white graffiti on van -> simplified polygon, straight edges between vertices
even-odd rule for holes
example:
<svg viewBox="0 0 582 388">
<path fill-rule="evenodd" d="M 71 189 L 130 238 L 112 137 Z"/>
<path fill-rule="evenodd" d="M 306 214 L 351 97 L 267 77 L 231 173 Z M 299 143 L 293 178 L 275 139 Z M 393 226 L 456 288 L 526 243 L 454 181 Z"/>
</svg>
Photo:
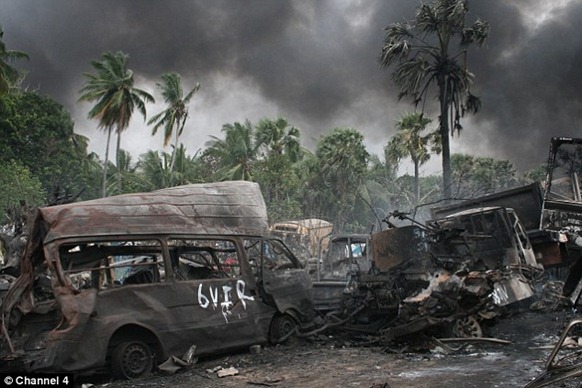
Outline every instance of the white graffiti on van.
<svg viewBox="0 0 582 388">
<path fill-rule="evenodd" d="M 211 307 L 215 310 L 220 307 L 222 315 L 227 323 L 229 318 L 232 314 L 231 308 L 233 307 L 233 302 L 231 293 L 233 288 L 228 285 L 222 285 L 222 293 L 220 293 L 218 286 L 209 286 L 208 291 L 210 298 L 203 291 L 203 284 L 201 283 L 198 287 L 198 305 L 204 309 Z M 243 280 L 237 280 L 235 289 L 236 291 L 236 296 L 246 311 L 247 301 L 255 301 L 254 296 L 244 294 L 246 285 Z M 219 300 L 222 295 L 222 301 Z"/>
</svg>

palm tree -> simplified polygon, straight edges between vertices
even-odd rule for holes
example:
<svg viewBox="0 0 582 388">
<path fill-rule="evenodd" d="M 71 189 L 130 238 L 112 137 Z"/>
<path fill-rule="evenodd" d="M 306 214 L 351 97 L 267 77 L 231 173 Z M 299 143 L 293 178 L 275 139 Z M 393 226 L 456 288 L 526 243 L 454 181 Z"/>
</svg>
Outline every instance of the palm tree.
<svg viewBox="0 0 582 388">
<path fill-rule="evenodd" d="M 441 153 L 438 144 L 438 131 L 422 136 L 421 133 L 432 120 L 418 113 L 404 115 L 396 124 L 397 133 L 391 138 L 385 147 L 386 154 L 388 159 L 392 164 L 396 165 L 404 158 L 410 158 L 414 165 L 414 192 L 415 204 L 417 206 L 420 198 L 419 171 L 419 167 L 425 163 L 430 159 L 430 154 L 429 145 L 432 144 L 432 152 Z"/>
<path fill-rule="evenodd" d="M 340 230 L 355 212 L 354 206 L 365 180 L 369 155 L 363 143 L 364 137 L 359 131 L 349 128 L 335 128 L 331 133 L 321 138 L 319 142 L 315 153 L 317 160 L 316 168 L 308 184 L 316 189 L 307 190 L 316 194 L 312 198 L 321 205 L 320 213 L 334 220 Z"/>
<path fill-rule="evenodd" d="M 284 154 L 293 162 L 298 161 L 301 156 L 300 137 L 300 132 L 298 128 L 290 126 L 285 118 L 279 118 L 275 120 L 264 119 L 259 122 L 256 129 L 255 140 L 257 145 L 267 149 L 267 156 Z"/>
<path fill-rule="evenodd" d="M 216 159 L 220 166 L 218 171 L 219 179 L 228 180 L 254 180 L 253 173 L 253 163 L 256 161 L 258 153 L 258 146 L 254 140 L 254 128 L 247 119 L 244 124 L 237 122 L 233 124 L 225 124 L 222 129 L 225 134 L 225 139 L 220 139 L 211 135 L 212 140 L 208 141 L 206 144 L 209 148 L 205 151 L 206 155 Z"/>
<path fill-rule="evenodd" d="M 199 83 L 184 96 L 180 75 L 176 73 L 166 73 L 161 76 L 163 82 L 156 84 L 161 91 L 165 103 L 167 104 L 167 108 L 154 116 L 148 121 L 148 125 L 155 124 L 152 131 L 152 135 L 155 135 L 160 127 L 164 127 L 164 147 L 166 147 L 174 132 L 174 150 L 178 150 L 179 138 L 183 131 L 188 114 L 188 104 L 195 93 L 200 87 Z M 175 162 L 175 152 L 173 152 L 169 170 L 173 170 Z"/>
<path fill-rule="evenodd" d="M 113 183 L 108 191 L 110 194 L 115 195 L 141 191 L 140 179 L 137 169 L 137 165 L 133 163 L 131 156 L 127 151 L 122 149 L 119 151 L 118 164 L 112 174 L 112 179 Z"/>
<path fill-rule="evenodd" d="M 468 11 L 468 0 L 436 0 L 430 4 L 421 4 L 417 9 L 415 22 L 394 23 L 385 29 L 385 41 L 379 60 L 384 69 L 397 64 L 391 78 L 399 89 L 401 98 L 406 96 L 412 98 L 415 104 L 426 101 L 427 96 L 436 84 L 440 108 L 439 129 L 441 136 L 444 198 L 451 197 L 450 133 L 456 131 L 460 132 L 462 128 L 460 121 L 465 112 L 476 113 L 480 107 L 480 99 L 469 91 L 474 76 L 467 68 L 467 49 L 472 44 L 483 46 L 489 31 L 488 23 L 478 20 L 468 27 L 465 21 Z M 452 47 L 454 42 L 458 44 L 456 51 Z M 451 120 L 453 125 L 452 131 L 449 124 Z"/>
<path fill-rule="evenodd" d="M 3 41 L 4 30 L 0 26 L 0 96 L 7 94 L 14 85 L 18 83 L 22 75 L 17 69 L 9 65 L 8 61 L 19 59 L 28 59 L 28 55 L 22 52 L 13 50 L 7 50 L 5 43 Z"/>
<path fill-rule="evenodd" d="M 88 102 L 97 101 L 96 105 L 89 111 L 88 118 L 99 120 L 99 128 L 107 130 L 107 141 L 103 174 L 102 195 L 106 196 L 107 169 L 109 158 L 109 147 L 112 129 L 116 129 L 117 137 L 116 160 L 119 156 L 121 134 L 128 126 L 135 107 L 146 118 L 145 102 L 154 102 L 154 98 L 148 93 L 134 86 L 133 72 L 127 66 L 129 56 L 121 52 L 114 53 L 104 52 L 101 61 L 91 61 L 92 66 L 96 69 L 96 74 L 84 73 L 88 80 L 81 90 L 82 95 L 79 100 Z"/>
<path fill-rule="evenodd" d="M 158 151 L 150 150 L 140 156 L 137 166 L 139 174 L 142 178 L 143 191 L 150 191 L 170 187 L 169 181 L 170 183 L 169 161 L 170 155 L 164 152 L 161 156 Z"/>
<path fill-rule="evenodd" d="M 289 125 L 285 118 L 279 118 L 276 120 L 262 119 L 256 127 L 255 140 L 255 144 L 265 152 L 264 156 L 257 165 L 258 174 L 257 179 L 261 186 L 267 205 L 271 204 L 275 207 L 279 207 L 285 196 L 289 200 L 289 195 L 298 182 L 297 175 L 293 165 L 301 159 L 304 153 L 300 145 L 300 132 L 298 128 Z"/>
</svg>

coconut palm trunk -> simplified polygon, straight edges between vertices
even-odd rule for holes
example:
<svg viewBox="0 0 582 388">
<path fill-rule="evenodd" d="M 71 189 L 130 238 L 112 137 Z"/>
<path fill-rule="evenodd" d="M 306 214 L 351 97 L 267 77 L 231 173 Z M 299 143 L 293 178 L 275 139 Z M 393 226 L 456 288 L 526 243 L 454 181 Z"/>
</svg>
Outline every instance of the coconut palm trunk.
<svg viewBox="0 0 582 388">
<path fill-rule="evenodd" d="M 112 129 L 110 126 L 107 130 L 107 137 L 105 155 L 103 170 L 102 187 L 102 197 L 106 197 L 107 191 L 107 172 L 109 160 L 109 152 L 110 140 Z"/>
</svg>

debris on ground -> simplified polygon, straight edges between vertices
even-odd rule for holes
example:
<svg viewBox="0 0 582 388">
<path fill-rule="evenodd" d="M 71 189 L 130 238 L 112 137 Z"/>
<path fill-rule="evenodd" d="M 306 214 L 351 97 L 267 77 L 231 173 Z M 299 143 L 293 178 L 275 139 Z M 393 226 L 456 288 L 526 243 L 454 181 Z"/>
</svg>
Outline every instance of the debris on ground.
<svg viewBox="0 0 582 388">
<path fill-rule="evenodd" d="M 158 364 L 158 369 L 163 372 L 171 374 L 175 373 L 179 370 L 185 367 L 188 367 L 196 363 L 198 359 L 194 356 L 196 348 L 196 345 L 192 345 L 184 355 L 180 358 L 174 356 L 170 356 L 166 361 L 159 365 Z"/>
</svg>

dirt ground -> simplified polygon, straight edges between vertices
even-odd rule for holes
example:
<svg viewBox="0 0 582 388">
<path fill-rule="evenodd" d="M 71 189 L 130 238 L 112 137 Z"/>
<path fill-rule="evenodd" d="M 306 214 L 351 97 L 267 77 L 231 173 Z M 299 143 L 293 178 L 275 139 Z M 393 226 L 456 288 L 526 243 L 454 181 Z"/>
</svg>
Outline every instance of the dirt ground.
<svg viewBox="0 0 582 388">
<path fill-rule="evenodd" d="M 192 387 L 361 387 L 369 388 L 431 387 L 523 387 L 543 371 L 546 359 L 564 327 L 571 319 L 581 317 L 575 311 L 569 310 L 557 312 L 524 311 L 499 320 L 486 330 L 488 337 L 511 341 L 511 344 L 484 343 L 464 344 L 439 344 L 427 337 L 423 347 L 412 352 L 404 344 L 396 347 L 366 346 L 349 340 L 340 334 L 304 339 L 295 339 L 287 344 L 261 347 L 260 352 L 242 351 L 238 353 L 199 359 L 197 363 L 170 375 L 163 374 L 159 371 L 146 378 L 130 381 L 111 381 L 106 376 L 87 378 L 82 383 L 110 388 L 161 387 L 183 388 Z M 571 379 L 564 383 L 557 383 L 555 387 L 580 387 L 582 383 L 581 379 Z M 218 370 L 230 368 L 236 374 L 224 377 L 218 377 Z"/>
</svg>

